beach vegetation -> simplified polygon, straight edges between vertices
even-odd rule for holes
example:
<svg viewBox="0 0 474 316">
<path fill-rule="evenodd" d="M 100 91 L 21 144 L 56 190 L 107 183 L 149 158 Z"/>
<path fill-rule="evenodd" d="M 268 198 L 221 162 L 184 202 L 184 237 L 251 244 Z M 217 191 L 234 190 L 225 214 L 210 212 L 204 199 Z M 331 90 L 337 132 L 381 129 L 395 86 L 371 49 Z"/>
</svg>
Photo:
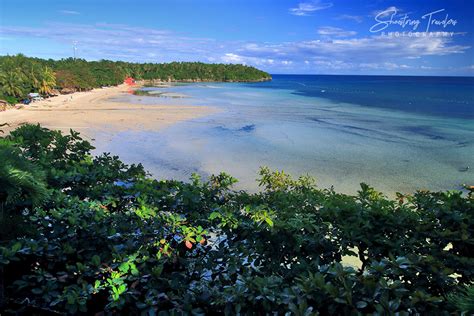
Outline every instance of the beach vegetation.
<svg viewBox="0 0 474 316">
<path fill-rule="evenodd" d="M 24 98 L 29 92 L 37 92 L 45 96 L 50 95 L 53 89 L 66 92 L 83 91 L 105 86 L 113 86 L 123 83 L 124 79 L 130 76 L 138 80 L 181 81 L 191 82 L 196 81 L 258 81 L 272 79 L 269 74 L 250 66 L 229 64 L 208 64 L 197 62 L 178 62 L 155 64 L 157 63 L 132 63 L 117 61 L 102 60 L 98 61 L 87 61 L 83 59 L 68 58 L 59 60 L 32 58 L 20 54 L 12 56 L 0 56 L 0 93 L 7 97 L 19 99 Z"/>
<path fill-rule="evenodd" d="M 37 88 L 38 92 L 44 95 L 49 95 L 51 92 L 56 86 L 56 78 L 54 73 L 52 69 L 46 66 L 43 66 L 39 73 L 41 75 L 38 79 L 37 85 L 34 87 Z"/>
<path fill-rule="evenodd" d="M 364 183 L 356 195 L 348 195 L 317 187 L 315 180 L 307 176 L 296 179 L 283 172 L 262 168 L 259 175 L 260 192 L 254 193 L 233 189 L 236 179 L 224 172 L 204 179 L 194 174 L 189 182 L 152 179 L 141 165 L 127 165 L 111 154 L 92 155 L 93 146 L 74 131 L 64 134 L 35 125 L 23 125 L 0 141 L 0 201 L 4 216 L 0 227 L 10 227 L 8 234 L 2 233 L 0 244 L 0 311 L 4 314 L 120 314 L 127 315 L 222 314 L 349 315 L 374 314 L 472 314 L 474 270 L 474 197 L 461 191 L 433 192 L 421 191 L 391 199 Z M 360 264 L 348 264 L 346 257 L 357 258 Z"/>
<path fill-rule="evenodd" d="M 24 95 L 26 91 L 23 86 L 24 80 L 25 78 L 21 71 L 17 69 L 11 69 L 0 72 L 0 90 L 2 94 L 11 97 L 16 98 L 20 97 Z"/>
<path fill-rule="evenodd" d="M 15 56 L 10 56 L 0 57 L 0 93 L 4 96 L 3 99 L 10 103 L 15 103 L 19 100 L 26 97 L 29 92 L 37 92 L 47 96 L 56 85 L 56 79 L 52 68 L 44 65 L 32 58 L 28 58 L 20 54 Z"/>
</svg>

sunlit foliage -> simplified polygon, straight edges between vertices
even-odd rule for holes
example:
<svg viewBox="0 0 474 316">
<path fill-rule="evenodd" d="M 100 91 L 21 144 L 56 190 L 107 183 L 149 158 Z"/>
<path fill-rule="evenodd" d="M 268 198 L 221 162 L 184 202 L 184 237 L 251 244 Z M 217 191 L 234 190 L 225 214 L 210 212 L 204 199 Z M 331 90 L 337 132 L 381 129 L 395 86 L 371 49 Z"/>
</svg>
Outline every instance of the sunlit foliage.
<svg viewBox="0 0 474 316">
<path fill-rule="evenodd" d="M 3 274 L 4 297 L 0 297 L 3 313 L 44 314 L 48 313 L 145 315 L 192 314 L 354 315 L 363 314 L 386 315 L 473 313 L 474 219 L 473 196 L 458 191 L 440 192 L 418 192 L 389 199 L 363 183 L 358 194 L 351 196 L 316 187 L 314 179 L 307 177 L 294 179 L 285 173 L 262 167 L 259 181 L 262 191 L 254 194 L 231 190 L 237 180 L 224 173 L 203 180 L 196 174 L 186 183 L 170 180 L 155 180 L 146 175 L 141 165 L 126 166 L 116 157 L 105 154 L 95 157 L 91 155 L 92 146 L 75 132 L 65 135 L 36 126 L 26 125 L 13 132 L 2 143 L 8 161 L 14 160 L 0 169 L 0 177 L 6 187 L 0 194 L 4 217 L 14 229 L 3 235 L 0 248 L 0 269 Z M 37 176 L 29 186 L 8 178 L 11 167 Z M 22 199 L 9 199 L 9 189 Z M 360 262 L 353 265 L 347 263 L 348 256 Z M 38 185 L 38 193 L 30 187 Z"/>
</svg>

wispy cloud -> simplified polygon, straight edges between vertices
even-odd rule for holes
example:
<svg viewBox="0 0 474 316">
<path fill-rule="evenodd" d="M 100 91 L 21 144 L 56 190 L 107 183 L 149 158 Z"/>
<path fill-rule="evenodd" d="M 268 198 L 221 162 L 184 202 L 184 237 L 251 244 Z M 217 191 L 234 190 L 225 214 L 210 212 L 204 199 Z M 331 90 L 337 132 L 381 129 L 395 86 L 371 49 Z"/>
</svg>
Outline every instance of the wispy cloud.
<svg viewBox="0 0 474 316">
<path fill-rule="evenodd" d="M 394 6 L 391 6 L 383 10 L 378 10 L 372 11 L 371 15 L 375 17 L 384 18 L 389 16 L 398 14 L 402 12 L 402 10 L 401 9 Z"/>
<path fill-rule="evenodd" d="M 351 20 L 355 22 L 360 23 L 363 21 L 363 17 L 361 16 L 353 15 L 343 14 L 338 16 L 334 19 L 339 20 Z"/>
<path fill-rule="evenodd" d="M 39 28 L 12 26 L 3 26 L 0 30 L 0 37 L 17 38 L 15 37 L 41 38 L 46 43 L 53 42 L 60 43 L 67 47 L 71 47 L 73 41 L 77 41 L 78 56 L 89 59 L 110 59 L 142 62 L 197 61 L 240 63 L 252 65 L 271 71 L 283 71 L 295 69 L 316 69 L 321 73 L 344 72 L 349 73 L 360 70 L 387 71 L 398 71 L 410 70 L 422 61 L 425 56 L 445 56 L 465 53 L 470 46 L 457 44 L 454 37 L 400 37 L 374 36 L 356 37 L 355 32 L 328 26 L 317 30 L 322 39 L 280 42 L 218 41 L 211 38 L 194 37 L 164 29 L 157 29 L 118 24 L 87 24 L 54 23 Z M 430 63 L 423 66 L 432 66 Z M 71 53 L 68 48 L 66 53 Z"/>
<path fill-rule="evenodd" d="M 248 45 L 237 49 L 234 53 L 239 56 L 239 60 L 250 64 L 255 63 L 255 59 L 260 59 L 262 65 L 267 65 L 266 60 L 272 60 L 272 65 L 283 65 L 290 61 L 296 66 L 305 67 L 312 67 L 321 73 L 351 73 L 362 70 L 383 72 L 406 71 L 414 69 L 424 70 L 413 61 L 426 56 L 442 56 L 465 53 L 470 47 L 468 46 L 455 44 L 450 37 L 428 38 L 417 38 L 403 37 L 393 38 L 377 36 L 358 38 L 334 39 L 292 42 L 273 44 L 268 43 Z"/>
<path fill-rule="evenodd" d="M 328 26 L 318 28 L 317 33 L 320 35 L 330 37 L 346 37 L 353 36 L 357 34 L 357 32 L 344 30 L 340 28 Z"/>
<path fill-rule="evenodd" d="M 312 14 L 313 12 L 325 9 L 327 9 L 333 6 L 333 3 L 329 2 L 325 3 L 323 3 L 319 0 L 314 0 L 316 1 L 307 2 L 303 2 L 299 3 L 297 7 L 289 9 L 290 14 L 292 14 L 298 16 L 307 16 Z"/>
<path fill-rule="evenodd" d="M 214 49 L 215 40 L 195 37 L 188 37 L 166 30 L 130 26 L 128 25 L 103 23 L 91 25 L 84 24 L 52 23 L 40 28 L 26 27 L 11 27 L 5 26 L 0 29 L 0 35 L 13 36 L 23 36 L 50 39 L 63 44 L 71 45 L 73 41 L 77 41 L 79 56 L 86 56 L 90 58 L 105 58 L 133 60 L 150 60 L 148 53 L 157 53 L 155 60 L 163 60 L 166 56 L 184 59 L 194 56 L 198 57 L 206 54 Z"/>
<path fill-rule="evenodd" d="M 59 13 L 67 15 L 79 15 L 80 13 L 81 12 L 70 10 L 59 10 Z"/>
<path fill-rule="evenodd" d="M 372 36 L 359 38 L 318 40 L 280 43 L 281 44 L 268 44 L 266 43 L 252 46 L 252 49 L 248 49 L 248 45 L 239 51 L 243 55 L 256 56 L 255 52 L 268 58 L 277 58 L 281 56 L 290 56 L 297 60 L 304 56 L 321 56 L 330 58 L 335 57 L 347 60 L 357 60 L 362 62 L 369 61 L 386 61 L 392 58 L 403 58 L 423 56 L 439 56 L 463 53 L 471 47 L 454 44 L 452 38 L 448 37 L 421 37 L 417 38 L 405 37 Z"/>
<path fill-rule="evenodd" d="M 235 63 L 258 66 L 272 66 L 277 64 L 282 65 L 286 65 L 293 62 L 286 60 L 281 60 L 276 63 L 274 59 L 268 58 L 257 57 L 247 56 L 243 56 L 233 53 L 226 53 L 219 58 L 213 58 L 212 61 L 216 61 L 217 60 L 224 63 Z"/>
<path fill-rule="evenodd" d="M 414 67 L 404 64 L 400 64 L 392 62 L 383 62 L 381 63 L 360 63 L 358 66 L 363 69 L 368 69 L 381 70 L 379 69 L 386 70 L 391 70 L 406 69 L 410 69 Z"/>
</svg>

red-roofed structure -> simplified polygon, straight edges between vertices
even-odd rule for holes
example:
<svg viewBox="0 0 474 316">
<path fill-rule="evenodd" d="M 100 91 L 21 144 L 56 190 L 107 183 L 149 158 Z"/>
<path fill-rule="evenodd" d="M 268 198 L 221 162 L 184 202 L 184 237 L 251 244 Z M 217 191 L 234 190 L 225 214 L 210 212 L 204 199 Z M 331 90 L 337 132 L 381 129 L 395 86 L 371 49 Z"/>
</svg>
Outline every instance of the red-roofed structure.
<svg viewBox="0 0 474 316">
<path fill-rule="evenodd" d="M 126 79 L 125 77 L 124 83 L 128 85 L 134 85 L 135 83 L 135 79 L 131 77 L 127 77 Z"/>
</svg>

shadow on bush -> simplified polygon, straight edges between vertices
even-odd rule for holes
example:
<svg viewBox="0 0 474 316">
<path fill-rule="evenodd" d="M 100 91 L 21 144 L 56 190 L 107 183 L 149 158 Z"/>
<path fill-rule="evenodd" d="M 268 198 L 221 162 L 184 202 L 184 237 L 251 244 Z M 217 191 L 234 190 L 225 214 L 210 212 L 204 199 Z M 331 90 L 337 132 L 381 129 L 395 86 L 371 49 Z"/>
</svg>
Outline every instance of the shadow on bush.
<svg viewBox="0 0 474 316">
<path fill-rule="evenodd" d="M 261 168 L 259 181 L 262 191 L 255 194 L 230 189 L 237 180 L 223 172 L 204 181 L 194 174 L 190 182 L 151 179 L 140 165 L 125 165 L 117 157 L 106 154 L 96 157 L 91 156 L 91 145 L 72 130 L 68 136 L 33 125 L 24 125 L 1 140 L 0 195 L 3 217 L 13 229 L 1 238 L 0 263 L 3 278 L 1 299 L 4 313 L 44 314 L 53 313 L 91 314 L 104 312 L 128 315 L 189 313 L 194 314 L 292 314 L 296 315 L 327 314 L 409 314 L 473 312 L 473 197 L 459 192 L 417 192 L 390 200 L 364 183 L 356 196 L 340 194 L 330 189 L 319 189 L 311 177 L 292 178 L 285 173 Z M 342 258 L 348 256 L 357 257 L 361 263 L 358 267 L 347 266 Z"/>
</svg>

